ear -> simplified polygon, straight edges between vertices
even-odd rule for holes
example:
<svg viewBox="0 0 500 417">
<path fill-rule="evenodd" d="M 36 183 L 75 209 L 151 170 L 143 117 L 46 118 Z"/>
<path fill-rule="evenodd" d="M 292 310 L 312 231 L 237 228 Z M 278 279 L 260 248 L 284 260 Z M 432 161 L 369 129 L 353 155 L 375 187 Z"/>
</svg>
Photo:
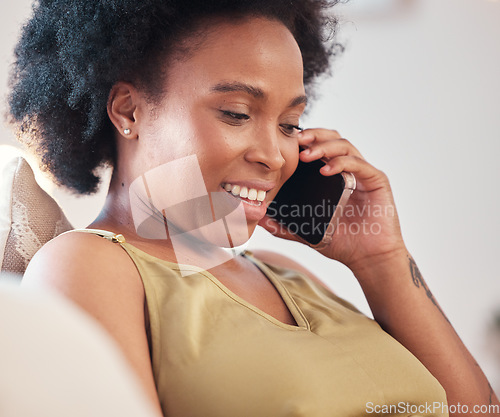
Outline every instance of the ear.
<svg viewBox="0 0 500 417">
<path fill-rule="evenodd" d="M 138 129 L 136 117 L 140 99 L 137 89 L 130 83 L 119 81 L 112 88 L 108 99 L 107 110 L 108 116 L 120 135 L 127 139 L 138 139 Z"/>
</svg>

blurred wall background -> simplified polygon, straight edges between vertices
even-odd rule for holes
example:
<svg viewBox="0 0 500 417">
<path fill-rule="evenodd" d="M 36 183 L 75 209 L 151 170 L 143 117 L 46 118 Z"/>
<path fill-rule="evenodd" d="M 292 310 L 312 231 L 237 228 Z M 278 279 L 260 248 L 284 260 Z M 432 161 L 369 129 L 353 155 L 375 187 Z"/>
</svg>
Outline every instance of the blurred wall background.
<svg viewBox="0 0 500 417">
<path fill-rule="evenodd" d="M 346 48 L 345 53 L 334 63 L 333 78 L 325 80 L 318 89 L 320 96 L 303 122 L 305 127 L 329 127 L 337 130 L 357 147 L 368 161 L 388 174 L 392 185 L 406 243 L 434 294 L 461 337 L 488 376 L 496 392 L 500 392 L 500 322 L 496 327 L 495 318 L 500 312 L 500 275 L 498 266 L 500 229 L 500 167 L 500 2 L 496 0 L 353 0 L 337 8 L 342 21 L 340 37 Z M 369 309 L 357 282 L 348 269 L 298 244 L 284 242 L 280 245 L 263 230 L 257 230 L 249 247 L 264 247 L 290 254 L 326 281 L 336 293 L 350 301 L 369 315 Z M 30 0 L 2 0 L 0 11 L 3 23 L 0 27 L 0 94 L 5 95 L 8 66 L 12 59 L 11 51 L 21 23 L 30 13 Z M 45 182 L 44 186 L 57 198 L 75 227 L 85 227 L 99 211 L 105 191 L 91 198 L 75 198 Z M 0 143 L 16 144 L 6 126 L 0 130 Z M 2 114 L 6 106 L 1 100 Z"/>
</svg>

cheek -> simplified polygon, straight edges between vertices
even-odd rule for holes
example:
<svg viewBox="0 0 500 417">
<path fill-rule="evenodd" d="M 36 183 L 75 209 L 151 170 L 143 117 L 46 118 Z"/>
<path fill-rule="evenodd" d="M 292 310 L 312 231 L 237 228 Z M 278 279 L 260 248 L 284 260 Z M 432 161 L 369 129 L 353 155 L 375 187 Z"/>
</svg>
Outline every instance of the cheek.
<svg viewBox="0 0 500 417">
<path fill-rule="evenodd" d="M 212 122 L 209 127 L 205 124 L 197 123 L 196 127 L 192 133 L 191 141 L 193 150 L 196 155 L 207 187 L 210 188 L 218 186 L 223 176 L 226 169 L 231 169 L 233 162 L 238 158 L 238 151 L 234 145 L 234 140 L 222 129 L 217 124 Z"/>
<path fill-rule="evenodd" d="M 154 166 L 195 154 L 202 158 L 210 149 L 214 149 L 220 148 L 216 140 L 218 136 L 202 118 L 195 119 L 185 112 L 178 111 L 176 112 L 165 112 L 161 115 L 153 120 L 149 124 L 144 136 L 141 137 L 141 141 L 149 162 Z"/>
<path fill-rule="evenodd" d="M 227 164 L 230 159 L 235 155 L 231 139 L 222 130 L 214 128 L 210 129 L 195 130 L 191 138 L 192 147 L 202 165 L 207 165 L 213 168 L 218 166 Z"/>
<path fill-rule="evenodd" d="M 284 183 L 295 171 L 297 167 L 299 160 L 299 150 L 298 143 L 294 142 L 293 144 L 288 144 L 282 152 L 282 154 L 286 162 L 282 170 L 282 183 Z"/>
<path fill-rule="evenodd" d="M 221 164 L 226 165 L 243 153 L 248 144 L 251 133 L 249 130 L 227 125 L 223 123 L 211 114 L 204 114 L 192 122 L 194 128 L 192 138 L 193 143 L 199 158 L 208 164 L 213 165 Z"/>
</svg>

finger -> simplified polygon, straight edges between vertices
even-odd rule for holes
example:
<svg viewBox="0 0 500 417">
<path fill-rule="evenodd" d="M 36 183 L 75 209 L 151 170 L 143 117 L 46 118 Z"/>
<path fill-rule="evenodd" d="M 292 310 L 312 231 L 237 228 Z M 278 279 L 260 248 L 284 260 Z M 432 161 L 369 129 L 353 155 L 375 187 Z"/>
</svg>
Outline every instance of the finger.
<svg viewBox="0 0 500 417">
<path fill-rule="evenodd" d="M 321 141 L 334 139 L 338 139 L 342 137 L 338 131 L 329 129 L 319 128 L 315 128 L 311 129 L 305 129 L 299 133 L 299 143 L 305 145 L 313 142 L 314 141 Z"/>
<path fill-rule="evenodd" d="M 357 187 L 359 190 L 372 191 L 388 184 L 388 180 L 385 174 L 373 166 L 363 159 L 353 156 L 340 156 L 330 160 L 320 169 L 320 173 L 326 176 L 329 176 L 337 174 L 341 172 L 351 172 L 355 177 L 357 181 Z"/>
<path fill-rule="evenodd" d="M 304 162 L 309 162 L 321 158 L 330 159 L 339 156 L 353 156 L 364 159 L 360 152 L 345 138 L 334 139 L 319 141 L 315 141 L 310 144 L 307 149 L 300 152 L 300 159 Z"/>
<path fill-rule="evenodd" d="M 299 133 L 299 144 L 306 148 L 310 148 L 319 147 L 323 144 L 340 141 L 337 146 L 339 146 L 341 152 L 338 154 L 354 155 L 363 158 L 360 152 L 346 139 L 342 137 L 338 131 L 321 128 L 316 128 L 312 129 L 306 129 Z M 325 150 L 324 154 L 326 155 L 329 151 Z"/>
</svg>

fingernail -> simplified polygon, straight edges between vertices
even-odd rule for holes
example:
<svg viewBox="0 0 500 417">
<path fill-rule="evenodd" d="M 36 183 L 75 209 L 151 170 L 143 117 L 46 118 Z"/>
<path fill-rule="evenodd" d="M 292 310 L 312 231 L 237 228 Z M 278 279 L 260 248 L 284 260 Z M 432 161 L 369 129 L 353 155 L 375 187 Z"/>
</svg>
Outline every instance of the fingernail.
<svg viewBox="0 0 500 417">
<path fill-rule="evenodd" d="M 311 153 L 311 149 L 310 148 L 307 148 L 301 152 L 303 153 L 301 154 L 308 155 Z"/>
<path fill-rule="evenodd" d="M 328 165 L 326 165 L 322 167 L 321 170 L 321 171 L 326 173 L 331 171 L 332 168 Z"/>
</svg>

